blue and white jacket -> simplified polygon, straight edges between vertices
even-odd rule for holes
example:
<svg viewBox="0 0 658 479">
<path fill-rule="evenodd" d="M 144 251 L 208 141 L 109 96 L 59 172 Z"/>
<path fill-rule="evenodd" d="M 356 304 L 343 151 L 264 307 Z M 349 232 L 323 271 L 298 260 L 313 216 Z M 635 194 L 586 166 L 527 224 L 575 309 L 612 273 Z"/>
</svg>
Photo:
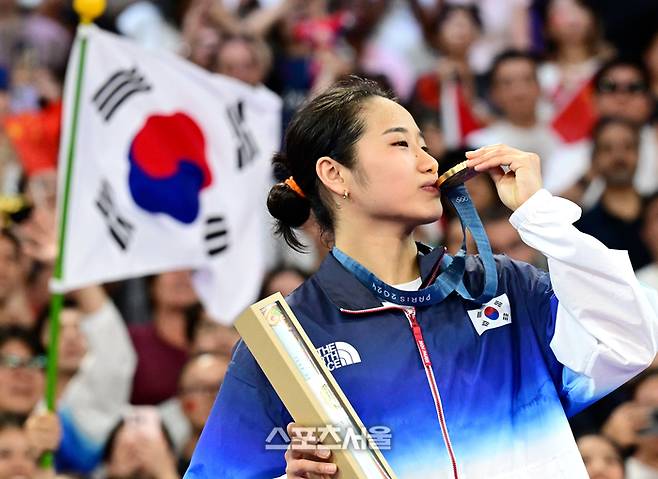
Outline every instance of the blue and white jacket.
<svg viewBox="0 0 658 479">
<path fill-rule="evenodd" d="M 454 293 L 437 305 L 409 308 L 384 305 L 330 255 L 317 272 L 287 299 L 306 332 L 330 366 L 332 373 L 367 428 L 382 425 L 391 429 L 390 448 L 381 450 L 400 479 L 423 478 L 478 479 L 547 478 L 588 478 L 566 418 L 604 396 L 648 366 L 656 354 L 658 323 L 656 298 L 637 283 L 626 252 L 611 250 L 571 226 L 581 213 L 579 206 L 541 189 L 509 218 L 525 242 L 548 256 L 549 274 L 503 256 L 496 256 L 499 281 L 497 295 L 487 306 L 469 302 Z M 244 343 L 239 344 L 185 478 L 273 478 L 285 473 L 284 450 L 270 450 L 273 430 L 293 420 Z M 469 256 L 464 284 L 477 290 L 483 277 L 480 259 Z M 419 258 L 423 279 L 436 274 L 442 251 L 437 249 Z M 414 332 L 420 331 L 431 363 L 424 366 Z"/>
</svg>

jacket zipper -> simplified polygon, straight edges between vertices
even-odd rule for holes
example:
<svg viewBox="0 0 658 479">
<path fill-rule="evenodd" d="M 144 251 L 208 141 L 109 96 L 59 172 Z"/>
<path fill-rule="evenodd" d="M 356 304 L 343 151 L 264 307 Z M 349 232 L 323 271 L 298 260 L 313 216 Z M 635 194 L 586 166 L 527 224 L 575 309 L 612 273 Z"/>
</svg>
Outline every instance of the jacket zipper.
<svg viewBox="0 0 658 479">
<path fill-rule="evenodd" d="M 448 452 L 451 463 L 453 475 L 453 479 L 459 479 L 457 464 L 455 456 L 450 439 L 445 418 L 442 404 L 437 385 L 431 365 L 431 360 L 422 334 L 422 330 L 416 318 L 416 311 L 414 307 L 407 307 L 388 305 L 379 307 L 361 310 L 352 310 L 341 308 L 339 310 L 343 313 L 355 315 L 392 310 L 402 311 L 409 322 L 425 371 L 428 382 L 433 398 L 439 422 L 444 443 Z"/>
<path fill-rule="evenodd" d="M 422 330 L 416 318 L 416 313 L 415 308 L 404 308 L 403 311 L 409 322 L 418 350 L 421 360 L 423 363 L 427 378 L 434 401 L 436 410 L 440 425 L 443 439 L 451 462 L 453 475 L 454 479 L 459 479 L 456 459 L 449 435 L 437 383 L 431 366 L 431 360 L 423 337 Z"/>
</svg>

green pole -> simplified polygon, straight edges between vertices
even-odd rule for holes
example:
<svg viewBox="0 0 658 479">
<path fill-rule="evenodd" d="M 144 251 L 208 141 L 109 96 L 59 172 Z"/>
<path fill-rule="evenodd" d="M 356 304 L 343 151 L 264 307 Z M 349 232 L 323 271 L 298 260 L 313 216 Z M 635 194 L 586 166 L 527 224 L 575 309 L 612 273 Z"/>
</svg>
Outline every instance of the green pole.
<svg viewBox="0 0 658 479">
<path fill-rule="evenodd" d="M 71 181 L 77 141 L 77 134 L 84 69 L 88 40 L 85 33 L 79 34 L 80 50 L 75 82 L 74 100 L 72 114 L 70 134 L 68 140 L 68 147 L 66 164 L 64 190 L 61 195 L 62 200 L 59 227 L 58 253 L 55 264 L 53 276 L 55 280 L 62 280 L 64 257 Z M 58 348 L 60 324 L 60 316 L 64 298 L 63 293 L 56 292 L 52 295 L 50 306 L 50 319 L 47 366 L 46 389 L 45 397 L 48 411 L 56 412 L 56 393 L 58 365 Z M 41 461 L 41 467 L 50 468 L 54 463 L 54 457 L 52 452 L 46 452 Z"/>
</svg>

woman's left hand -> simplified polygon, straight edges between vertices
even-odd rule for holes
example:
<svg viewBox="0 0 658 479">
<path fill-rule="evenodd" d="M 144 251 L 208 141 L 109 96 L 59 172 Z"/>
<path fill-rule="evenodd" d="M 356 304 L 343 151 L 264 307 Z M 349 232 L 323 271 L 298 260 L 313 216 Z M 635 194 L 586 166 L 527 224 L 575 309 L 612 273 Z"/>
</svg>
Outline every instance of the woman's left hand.
<svg viewBox="0 0 658 479">
<path fill-rule="evenodd" d="M 496 144 L 480 148 L 466 153 L 468 167 L 480 172 L 488 171 L 494 180 L 500 199 L 510 210 L 515 210 L 535 193 L 542 188 L 540 161 L 538 154 L 526 152 L 500 144 Z M 500 167 L 504 165 L 510 169 L 507 173 Z"/>
</svg>

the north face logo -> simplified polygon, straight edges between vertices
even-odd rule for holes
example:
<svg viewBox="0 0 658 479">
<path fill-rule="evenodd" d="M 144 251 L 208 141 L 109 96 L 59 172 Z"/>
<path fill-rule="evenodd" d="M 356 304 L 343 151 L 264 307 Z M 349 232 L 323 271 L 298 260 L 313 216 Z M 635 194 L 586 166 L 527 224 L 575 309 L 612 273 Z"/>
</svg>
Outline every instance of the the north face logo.
<svg viewBox="0 0 658 479">
<path fill-rule="evenodd" d="M 502 294 L 485 304 L 479 309 L 467 311 L 470 318 L 478 334 L 481 335 L 486 331 L 510 324 L 512 320 L 511 316 L 509 299 L 506 294 Z"/>
<path fill-rule="evenodd" d="M 353 346 L 346 342 L 334 342 L 318 348 L 316 349 L 325 362 L 326 365 L 330 371 L 346 366 L 362 362 L 361 358 L 357 350 Z"/>
</svg>

